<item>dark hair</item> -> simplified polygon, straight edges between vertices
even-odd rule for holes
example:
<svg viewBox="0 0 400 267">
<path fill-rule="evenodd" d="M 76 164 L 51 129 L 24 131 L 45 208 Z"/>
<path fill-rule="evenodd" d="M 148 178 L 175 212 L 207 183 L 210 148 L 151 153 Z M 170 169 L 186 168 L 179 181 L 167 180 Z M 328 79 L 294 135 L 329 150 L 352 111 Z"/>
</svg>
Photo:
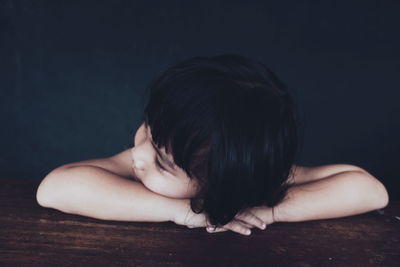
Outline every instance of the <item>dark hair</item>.
<svg viewBox="0 0 400 267">
<path fill-rule="evenodd" d="M 219 56 L 205 57 L 194 57 L 179 63 L 167 69 L 157 78 L 152 80 L 146 91 L 149 98 L 144 112 L 145 122 L 151 129 L 153 139 L 157 146 L 165 148 L 167 153 L 172 153 L 175 164 L 185 171 L 191 179 L 197 179 L 201 187 L 197 195 L 191 199 L 191 208 L 196 213 L 205 212 L 212 225 L 221 226 L 232 220 L 238 212 L 246 208 L 264 205 L 272 207 L 280 203 L 286 195 L 289 186 L 287 182 L 294 170 L 292 168 L 298 148 L 298 132 L 297 117 L 292 99 L 285 86 L 272 71 L 260 62 L 235 54 L 224 54 Z"/>
</svg>

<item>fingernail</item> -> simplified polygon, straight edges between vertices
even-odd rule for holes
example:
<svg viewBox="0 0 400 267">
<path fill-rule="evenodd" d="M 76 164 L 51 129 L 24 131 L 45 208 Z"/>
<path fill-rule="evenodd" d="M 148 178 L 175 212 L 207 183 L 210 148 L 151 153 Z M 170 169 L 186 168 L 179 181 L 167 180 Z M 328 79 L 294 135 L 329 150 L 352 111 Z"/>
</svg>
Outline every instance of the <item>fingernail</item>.
<svg viewBox="0 0 400 267">
<path fill-rule="evenodd" d="M 246 235 L 250 235 L 251 233 L 250 229 L 248 229 L 245 231 Z"/>
<path fill-rule="evenodd" d="M 266 228 L 266 224 L 263 224 L 262 227 L 262 229 L 265 229 Z"/>
</svg>

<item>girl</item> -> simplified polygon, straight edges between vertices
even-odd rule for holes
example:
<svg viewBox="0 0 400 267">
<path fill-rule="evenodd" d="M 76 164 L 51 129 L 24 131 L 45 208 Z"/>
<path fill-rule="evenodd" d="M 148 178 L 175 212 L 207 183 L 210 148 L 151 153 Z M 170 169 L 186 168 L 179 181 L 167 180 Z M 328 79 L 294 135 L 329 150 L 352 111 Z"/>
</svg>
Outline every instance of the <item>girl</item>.
<svg viewBox="0 0 400 267">
<path fill-rule="evenodd" d="M 50 172 L 41 183 L 37 191 L 37 200 L 40 205 L 57 209 L 65 212 L 109 220 L 150 221 L 170 221 L 189 227 L 205 227 L 211 232 L 230 230 L 242 234 L 250 234 L 250 229 L 254 227 L 265 229 L 266 225 L 279 221 L 299 221 L 347 216 L 370 211 L 387 205 L 388 195 L 384 186 L 374 177 L 362 168 L 347 164 L 336 164 L 314 167 L 304 167 L 293 165 L 298 148 L 299 122 L 294 104 L 286 87 L 275 74 L 260 62 L 234 54 L 225 54 L 212 57 L 194 57 L 169 68 L 150 84 L 148 89 L 149 97 L 144 113 L 144 121 L 135 134 L 133 147 L 111 157 L 66 164 Z"/>
</svg>

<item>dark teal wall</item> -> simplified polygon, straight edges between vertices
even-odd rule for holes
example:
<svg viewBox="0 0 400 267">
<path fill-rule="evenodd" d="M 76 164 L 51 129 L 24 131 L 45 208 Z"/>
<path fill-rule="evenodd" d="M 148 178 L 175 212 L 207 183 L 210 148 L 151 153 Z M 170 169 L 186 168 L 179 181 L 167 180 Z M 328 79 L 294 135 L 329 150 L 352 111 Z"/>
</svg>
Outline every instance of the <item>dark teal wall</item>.
<svg viewBox="0 0 400 267">
<path fill-rule="evenodd" d="M 400 125 L 399 88 L 400 6 L 398 1 L 195 1 L 102 1 L 9 1 L 0 1 L 0 86 L 1 152 L 0 163 L 1 175 L 26 179 L 41 179 L 51 170 L 64 163 L 110 156 L 132 145 L 131 137 L 141 121 L 143 104 L 141 96 L 145 87 L 151 79 L 168 66 L 180 60 L 199 55 L 214 55 L 231 52 L 259 59 L 273 70 L 292 90 L 305 121 L 303 154 L 299 155 L 299 164 L 310 165 L 345 163 L 361 166 L 376 176 L 388 187 L 392 197 L 399 197 L 399 174 Z"/>
</svg>

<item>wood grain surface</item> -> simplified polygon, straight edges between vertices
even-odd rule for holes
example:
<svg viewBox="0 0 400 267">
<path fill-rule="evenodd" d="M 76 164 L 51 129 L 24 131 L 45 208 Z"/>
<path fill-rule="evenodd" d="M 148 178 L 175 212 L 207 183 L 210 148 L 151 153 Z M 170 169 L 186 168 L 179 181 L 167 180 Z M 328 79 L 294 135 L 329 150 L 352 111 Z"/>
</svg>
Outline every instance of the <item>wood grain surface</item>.
<svg viewBox="0 0 400 267">
<path fill-rule="evenodd" d="M 190 229 L 170 222 L 158 223 L 107 221 L 71 214 L 66 214 L 56 210 L 42 207 L 37 204 L 35 196 L 40 180 L 3 179 L 0 191 L 0 266 L 353 266 L 400 266 L 400 201 L 390 201 L 389 205 L 384 209 L 349 217 L 336 219 L 291 223 L 277 223 L 270 225 L 263 231 L 254 228 L 250 237 L 231 232 L 209 233 L 203 228 Z"/>
</svg>

